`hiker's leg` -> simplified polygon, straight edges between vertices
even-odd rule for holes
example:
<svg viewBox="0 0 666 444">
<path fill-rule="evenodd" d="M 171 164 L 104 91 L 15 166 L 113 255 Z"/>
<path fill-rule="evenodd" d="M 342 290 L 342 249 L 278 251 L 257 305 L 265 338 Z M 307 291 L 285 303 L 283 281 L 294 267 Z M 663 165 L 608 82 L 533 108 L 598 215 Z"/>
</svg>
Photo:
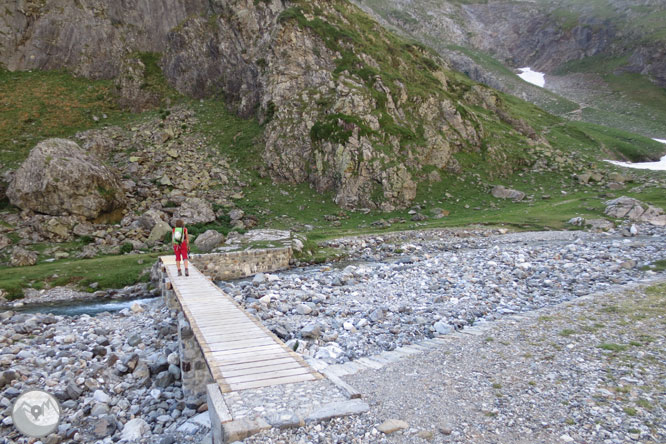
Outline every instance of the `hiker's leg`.
<svg viewBox="0 0 666 444">
<path fill-rule="evenodd" d="M 176 259 L 176 264 L 179 277 L 181 274 L 182 276 L 180 264 L 181 257 L 180 250 L 178 247 L 178 245 L 174 244 L 173 249 L 174 247 L 174 252 Z"/>
</svg>

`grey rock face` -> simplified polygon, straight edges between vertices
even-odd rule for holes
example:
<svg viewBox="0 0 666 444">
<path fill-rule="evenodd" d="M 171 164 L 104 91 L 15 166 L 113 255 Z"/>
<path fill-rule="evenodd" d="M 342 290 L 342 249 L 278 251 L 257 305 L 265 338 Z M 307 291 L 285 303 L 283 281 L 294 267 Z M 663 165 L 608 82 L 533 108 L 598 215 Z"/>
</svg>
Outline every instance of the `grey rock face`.
<svg viewBox="0 0 666 444">
<path fill-rule="evenodd" d="M 48 139 L 38 144 L 31 152 L 28 158 L 16 172 L 7 192 L 11 202 L 20 208 L 51 215 L 78 215 L 91 219 L 124 206 L 124 196 L 120 179 L 116 173 L 103 165 L 96 159 L 83 152 L 76 143 L 63 139 Z"/>
<path fill-rule="evenodd" d="M 10 2 L 3 6 L 3 13 L 0 17 L 0 60 L 9 70 L 46 69 L 69 69 L 80 75 L 93 78 L 111 78 L 118 75 L 125 56 L 133 52 L 161 52 L 165 48 L 168 32 L 190 16 L 209 13 L 209 2 L 202 0 L 164 0 L 157 3 L 149 0 L 110 1 L 100 0 L 84 0 L 76 3 L 66 0 L 49 0 L 42 2 L 29 2 L 26 8 L 24 2 Z"/>
</svg>

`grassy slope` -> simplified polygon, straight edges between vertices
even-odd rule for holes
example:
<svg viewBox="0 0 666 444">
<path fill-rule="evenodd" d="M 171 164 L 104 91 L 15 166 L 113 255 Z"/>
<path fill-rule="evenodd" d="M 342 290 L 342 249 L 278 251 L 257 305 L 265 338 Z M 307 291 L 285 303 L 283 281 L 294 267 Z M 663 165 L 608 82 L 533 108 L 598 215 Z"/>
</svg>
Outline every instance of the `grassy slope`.
<svg viewBox="0 0 666 444">
<path fill-rule="evenodd" d="M 0 148 L 0 169 L 18 166 L 37 142 L 49 137 L 69 137 L 78 131 L 109 124 L 117 124 L 126 121 L 129 115 L 115 106 L 112 82 L 91 82 L 85 79 L 75 78 L 66 73 L 56 72 L 26 72 L 14 73 L 0 69 Z M 99 122 L 94 121 L 93 117 L 97 117 Z M 102 118 L 105 113 L 107 118 Z"/>
<path fill-rule="evenodd" d="M 229 114 L 221 101 L 214 98 L 201 103 L 197 101 L 188 102 L 200 120 L 197 129 L 242 172 L 242 181 L 247 184 L 235 205 L 258 218 L 260 227 L 286 228 L 304 232 L 313 240 L 364 233 L 411 229 L 462 226 L 472 224 L 507 225 L 522 229 L 565 229 L 565 222 L 573 216 L 602 217 L 602 195 L 608 191 L 595 185 L 579 186 L 566 174 L 521 172 L 501 179 L 481 154 L 459 154 L 458 160 L 469 169 L 464 175 L 442 174 L 441 182 L 420 184 L 416 201 L 420 212 L 430 217 L 437 207 L 449 211 L 449 217 L 413 223 L 407 210 L 390 213 L 343 211 L 332 202 L 331 196 L 318 194 L 307 185 L 275 184 L 261 174 L 262 128 L 255 120 L 243 120 Z M 77 79 L 62 73 L 11 73 L 1 72 L 3 101 L 11 104 L 11 111 L 2 111 L 0 139 L 13 142 L 1 153 L 3 165 L 14 165 L 24 159 L 32 145 L 43 138 L 55 135 L 69 136 L 78 131 L 111 122 L 128 126 L 143 116 L 116 110 L 108 83 Z M 102 257 L 89 260 L 63 260 L 20 269 L 0 268 L 0 287 L 17 296 L 21 287 L 45 288 L 53 284 L 75 283 L 86 290 L 91 282 L 99 282 L 99 288 L 119 287 L 135 281 L 156 256 L 151 254 Z M 575 123 L 568 123 L 516 98 L 502 95 L 502 99 L 513 115 L 524 118 L 538 131 L 543 132 L 554 147 L 564 153 L 575 152 L 581 162 L 594 164 L 603 150 L 626 145 L 648 150 L 663 148 L 647 140 L 604 128 Z M 489 186 L 500 183 L 522 190 L 535 199 L 520 203 L 498 200 L 489 195 Z M 661 188 L 649 186 L 637 192 L 630 185 L 624 193 L 665 208 L 666 198 Z M 506 134 L 508 127 L 476 109 L 494 137 L 507 144 L 506 149 L 521 150 Z M 11 124 L 13 119 L 26 113 L 35 119 L 15 129 Z M 382 229 L 370 225 L 379 219 L 391 220 L 392 226 Z M 230 230 L 227 221 L 223 220 L 209 226 L 224 232 Z M 91 117 L 106 112 L 110 117 L 102 123 L 96 123 Z M 74 253 L 81 245 L 74 243 L 59 248 Z M 635 171 L 633 175 L 651 177 L 655 173 Z M 191 227 L 193 235 L 209 227 Z M 70 114 L 56 112 L 69 105 Z M 39 252 L 49 246 L 34 246 Z M 603 169 L 616 169 L 604 164 Z M 339 220 L 331 223 L 331 215 Z"/>
</svg>

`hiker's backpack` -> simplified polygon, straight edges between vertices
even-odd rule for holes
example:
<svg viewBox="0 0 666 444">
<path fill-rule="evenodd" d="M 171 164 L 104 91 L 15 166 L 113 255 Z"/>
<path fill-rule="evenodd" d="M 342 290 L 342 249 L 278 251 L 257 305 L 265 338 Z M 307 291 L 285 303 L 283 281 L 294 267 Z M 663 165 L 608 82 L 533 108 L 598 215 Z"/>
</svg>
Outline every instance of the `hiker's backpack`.
<svg viewBox="0 0 666 444">
<path fill-rule="evenodd" d="M 182 227 L 176 227 L 174 230 L 173 237 L 174 243 L 178 244 L 182 244 L 184 240 L 184 228 Z"/>
</svg>

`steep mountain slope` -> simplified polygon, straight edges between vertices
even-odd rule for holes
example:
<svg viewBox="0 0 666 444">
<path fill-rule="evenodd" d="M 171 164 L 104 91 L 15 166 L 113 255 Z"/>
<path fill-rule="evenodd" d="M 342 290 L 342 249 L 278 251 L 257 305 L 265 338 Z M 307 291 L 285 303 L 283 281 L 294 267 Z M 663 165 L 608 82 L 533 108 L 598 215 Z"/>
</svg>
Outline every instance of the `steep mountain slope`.
<svg viewBox="0 0 666 444">
<path fill-rule="evenodd" d="M 655 138 L 666 133 L 663 111 L 666 104 L 666 53 L 666 4 L 658 0 L 631 1 L 621 0 L 603 0 L 585 1 L 570 0 L 534 1 L 440 0 L 388 1 L 364 0 L 357 3 L 378 15 L 403 32 L 432 46 L 456 69 L 465 73 L 475 80 L 530 101 L 556 114 L 617 127 Z M 527 84 L 516 78 L 514 68 L 528 66 L 548 74 L 545 87 L 557 94 Z"/>
<path fill-rule="evenodd" d="M 453 154 L 464 151 L 484 152 L 499 171 L 508 172 L 526 162 L 533 147 L 548 144 L 523 120 L 513 116 L 495 93 L 451 72 L 422 47 L 397 38 L 346 1 L 290 2 L 287 9 L 281 1 L 219 0 L 204 4 L 165 0 L 154 14 L 137 14 L 131 11 L 148 7 L 144 0 L 133 0 L 133 8 L 92 0 L 65 4 L 60 0 L 28 3 L 33 9 L 18 8 L 5 16 L 5 26 L 21 37 L 14 42 L 5 39 L 2 62 L 11 69 L 48 69 L 64 67 L 87 77 L 114 77 L 124 99 L 139 108 L 150 99 L 143 87 L 153 51 L 162 51 L 160 63 L 167 81 L 182 93 L 199 98 L 221 93 L 229 106 L 242 117 L 257 115 L 266 123 L 264 159 L 270 175 L 277 180 L 312 183 L 319 191 L 334 191 L 337 203 L 345 207 L 403 207 L 415 198 L 417 183 L 424 180 L 424 168 L 458 170 Z M 488 130 L 498 124 L 504 129 L 500 136 Z M 75 33 L 72 23 L 88 32 Z"/>
</svg>

